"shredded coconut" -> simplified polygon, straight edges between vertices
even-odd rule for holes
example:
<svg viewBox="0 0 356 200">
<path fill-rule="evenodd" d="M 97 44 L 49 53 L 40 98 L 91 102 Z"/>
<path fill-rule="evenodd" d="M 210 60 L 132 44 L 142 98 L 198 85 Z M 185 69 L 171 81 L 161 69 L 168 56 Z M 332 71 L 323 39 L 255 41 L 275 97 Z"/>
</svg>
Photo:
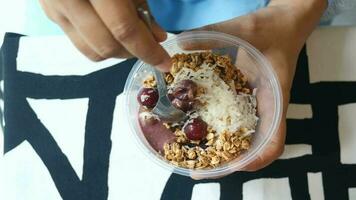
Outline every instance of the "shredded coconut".
<svg viewBox="0 0 356 200">
<path fill-rule="evenodd" d="M 140 98 L 141 102 L 142 102 L 146 101 L 150 96 L 145 94 L 143 96 L 142 94 Z"/>
<path fill-rule="evenodd" d="M 253 133 L 258 119 L 256 115 L 256 100 L 255 95 L 238 94 L 215 73 L 213 69 L 216 66 L 203 64 L 200 69 L 196 71 L 186 68 L 181 69 L 175 76 L 174 82 L 172 83 L 171 87 L 173 87 L 178 83 L 183 80 L 189 79 L 195 82 L 198 86 L 206 88 L 206 92 L 197 99 L 204 103 L 197 107 L 197 114 L 219 134 L 225 131 L 234 132 L 238 131 L 242 127 L 249 129 L 249 133 Z"/>
</svg>

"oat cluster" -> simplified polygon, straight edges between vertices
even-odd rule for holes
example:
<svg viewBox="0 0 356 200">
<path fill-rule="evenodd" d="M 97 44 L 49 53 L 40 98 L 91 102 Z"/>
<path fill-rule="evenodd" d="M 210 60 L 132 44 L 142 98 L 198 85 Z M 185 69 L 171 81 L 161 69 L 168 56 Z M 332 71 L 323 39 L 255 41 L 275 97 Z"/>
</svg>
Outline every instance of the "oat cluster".
<svg viewBox="0 0 356 200">
<path fill-rule="evenodd" d="M 223 56 L 214 54 L 210 52 L 199 52 L 195 53 L 184 54 L 184 53 L 174 55 L 172 59 L 173 63 L 171 73 L 173 76 L 179 72 L 183 68 L 187 68 L 191 69 L 195 71 L 199 70 L 204 63 L 209 66 L 214 65 L 215 67 L 214 69 L 216 73 L 218 73 L 221 79 L 222 79 L 229 85 L 230 82 L 233 81 L 236 89 L 244 93 L 249 93 L 251 92 L 247 86 L 247 78 L 242 74 L 240 70 L 235 67 L 231 60 L 228 56 L 224 55 Z"/>
<path fill-rule="evenodd" d="M 143 82 L 144 87 L 147 88 L 155 88 L 157 84 L 154 76 L 152 75 L 148 75 L 147 77 Z"/>
<path fill-rule="evenodd" d="M 185 136 L 184 132 L 177 130 L 175 133 L 177 137 L 176 142 L 169 144 L 164 144 L 164 158 L 168 160 L 172 164 L 178 166 L 192 169 L 196 169 L 213 168 L 230 161 L 236 158 L 240 154 L 244 151 L 249 149 L 251 136 L 244 136 L 242 130 L 236 133 L 232 133 L 224 132 L 216 136 L 212 129 L 206 138 L 205 144 L 201 142 L 197 141 L 190 141 L 191 144 L 195 144 L 197 145 L 192 147 L 187 143 L 188 141 Z"/>
<path fill-rule="evenodd" d="M 229 85 L 230 82 L 233 81 L 236 90 L 243 93 L 247 94 L 251 94 L 252 92 L 248 86 L 248 82 L 246 77 L 240 70 L 235 67 L 228 56 L 224 55 L 223 56 L 214 54 L 210 52 L 198 52 L 196 53 L 191 53 L 187 54 L 183 53 L 179 54 L 176 54 L 172 57 L 173 63 L 171 71 L 165 74 L 165 78 L 167 85 L 171 84 L 174 80 L 174 76 L 183 68 L 188 68 L 196 71 L 200 69 L 203 63 L 209 66 L 211 65 L 215 65 L 214 71 L 218 73 L 220 78 L 221 78 Z M 151 87 L 151 88 L 156 86 L 156 82 L 153 76 L 149 75 L 143 83 L 145 87 Z"/>
</svg>

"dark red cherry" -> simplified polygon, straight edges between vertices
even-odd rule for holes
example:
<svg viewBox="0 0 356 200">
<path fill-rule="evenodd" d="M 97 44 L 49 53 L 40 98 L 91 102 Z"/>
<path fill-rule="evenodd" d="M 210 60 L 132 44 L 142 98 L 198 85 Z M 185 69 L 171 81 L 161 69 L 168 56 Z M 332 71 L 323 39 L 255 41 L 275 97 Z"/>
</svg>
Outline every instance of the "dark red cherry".
<svg viewBox="0 0 356 200">
<path fill-rule="evenodd" d="M 190 80 L 181 80 L 173 91 L 173 96 L 181 100 L 192 100 L 195 98 L 197 90 L 197 86 L 196 83 Z"/>
<path fill-rule="evenodd" d="M 186 112 L 192 110 L 194 105 L 194 101 L 187 101 L 181 100 L 177 98 L 175 98 L 174 100 L 173 98 L 172 105 L 178 109 L 183 110 L 181 111 Z"/>
<path fill-rule="evenodd" d="M 138 102 L 143 106 L 148 107 L 146 108 L 151 108 L 155 107 L 156 104 L 159 98 L 158 91 L 156 89 L 152 88 L 142 88 L 139 92 L 137 98 Z"/>
<path fill-rule="evenodd" d="M 190 80 L 183 80 L 179 82 L 170 95 L 170 99 L 173 105 L 174 106 L 179 109 L 185 112 L 192 110 L 194 105 L 194 99 L 196 95 L 197 91 L 197 87 L 196 83 Z"/>
<path fill-rule="evenodd" d="M 187 124 L 183 127 L 183 131 L 184 131 L 188 139 L 193 140 L 201 140 L 205 138 L 207 134 L 207 124 L 202 119 L 198 118 L 194 118 L 194 119 L 189 120 Z"/>
</svg>

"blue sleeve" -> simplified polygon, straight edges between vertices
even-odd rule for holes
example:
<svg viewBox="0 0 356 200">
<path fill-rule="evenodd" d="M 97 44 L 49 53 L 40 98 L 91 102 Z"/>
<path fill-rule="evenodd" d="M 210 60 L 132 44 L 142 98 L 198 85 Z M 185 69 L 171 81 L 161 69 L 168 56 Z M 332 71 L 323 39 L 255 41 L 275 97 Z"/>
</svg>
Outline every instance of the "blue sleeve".
<svg viewBox="0 0 356 200">
<path fill-rule="evenodd" d="M 338 10 L 335 6 L 334 4 L 334 0 L 328 0 L 328 7 L 324 13 L 320 21 L 320 24 L 323 25 L 330 25 L 332 19 L 336 14 L 337 16 Z"/>
<path fill-rule="evenodd" d="M 172 31 L 181 31 L 196 28 L 210 24 L 228 20 L 254 11 L 267 5 L 268 0 L 195 0 L 148 0 L 151 12 L 155 19 L 165 30 Z"/>
</svg>

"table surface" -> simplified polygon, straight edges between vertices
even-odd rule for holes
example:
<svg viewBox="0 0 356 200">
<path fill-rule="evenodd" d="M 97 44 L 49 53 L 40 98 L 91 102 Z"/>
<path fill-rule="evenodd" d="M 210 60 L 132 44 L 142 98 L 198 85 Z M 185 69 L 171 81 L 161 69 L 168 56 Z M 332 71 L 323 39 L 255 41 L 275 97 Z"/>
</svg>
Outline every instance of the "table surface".
<svg viewBox="0 0 356 200">
<path fill-rule="evenodd" d="M 109 177 L 119 177 L 125 180 L 124 184 L 116 179 L 109 179 L 109 186 L 121 186 L 111 191 L 111 200 L 116 196 L 137 199 L 145 196 L 157 200 L 164 191 L 163 199 L 173 199 L 179 184 L 190 184 L 191 191 L 179 191 L 189 193 L 192 199 L 223 199 L 224 195 L 236 192 L 244 193 L 244 199 L 273 199 L 273 196 L 258 196 L 258 191 L 263 188 L 271 194 L 282 193 L 287 196 L 295 198 L 295 194 L 304 194 L 293 189 L 301 181 L 308 186 L 309 195 L 311 199 L 321 199 L 335 195 L 331 192 L 340 190 L 351 199 L 356 199 L 356 183 L 350 183 L 345 192 L 342 188 L 328 188 L 329 179 L 342 180 L 329 175 L 327 170 L 307 169 L 309 173 L 277 178 L 269 175 L 277 165 L 283 166 L 285 160 L 296 161 L 322 155 L 331 148 L 336 148 L 339 167 L 343 169 L 354 167 L 356 163 L 354 152 L 356 152 L 356 123 L 352 120 L 356 118 L 356 98 L 349 93 L 356 89 L 356 58 L 353 54 L 356 50 L 356 27 L 326 27 L 316 29 L 308 40 L 304 53 L 304 60 L 300 60 L 292 95 L 291 103 L 288 110 L 288 136 L 284 154 L 273 166 L 257 174 L 261 178 L 254 180 L 247 174 L 230 176 L 231 178 L 208 182 L 200 181 L 195 182 L 189 179 L 176 176 L 157 167 L 139 152 L 131 138 L 124 132 L 130 132 L 126 123 L 118 120 L 125 117 L 122 110 L 124 106 L 121 97 L 117 98 L 114 118 L 113 129 L 111 138 L 114 142 L 112 147 Z M 22 39 L 22 46 L 28 47 L 34 44 L 44 46 L 36 52 L 30 51 L 25 48 L 20 51 L 17 61 L 19 71 L 38 73 L 44 75 L 59 74 L 63 76 L 70 75 L 77 75 L 81 76 L 97 70 L 106 68 L 122 60 L 109 60 L 94 64 L 88 61 L 75 50 L 67 38 L 59 36 Z M 76 147 L 81 147 L 83 143 L 85 121 L 75 121 L 80 118 L 84 119 L 86 114 L 88 99 L 83 98 L 76 101 L 43 100 L 29 99 L 29 103 L 36 113 L 53 135 L 59 145 L 67 156 L 79 177 L 83 172 L 82 149 Z M 45 170 L 43 165 L 28 143 L 24 142 L 4 157 L 0 157 L 0 171 L 5 172 L 0 174 L 0 194 L 13 195 L 19 185 L 24 186 L 26 182 L 21 182 L 21 176 L 36 177 L 32 185 L 26 185 L 27 191 L 23 191 L 24 196 L 38 192 L 36 200 L 49 198 L 58 199 L 59 195 L 55 190 L 49 174 L 42 174 L 41 170 Z M 52 55 L 50 63 L 32 56 L 39 53 L 51 56 L 45 49 L 53 46 L 67 50 L 61 51 L 67 59 Z M 224 186 L 232 179 L 241 178 L 250 179 L 241 186 L 241 191 L 232 191 Z M 62 124 L 65 124 L 78 134 L 67 142 Z M 317 141 L 297 142 L 301 137 L 309 138 L 308 134 L 317 134 L 322 139 Z M 56 113 L 60 116 L 65 115 L 67 110 L 72 110 L 72 115 L 66 119 L 59 119 L 55 117 L 49 117 L 47 113 Z M 21 32 L 20 21 L 15 20 L 7 30 Z M 33 163 L 24 169 L 20 169 L 15 172 L 9 170 L 14 166 L 27 165 Z M 323 131 L 328 132 L 337 133 L 328 138 L 324 138 Z M 140 180 L 151 180 L 149 188 L 146 182 L 131 178 L 140 176 Z M 27 157 L 20 159 L 14 157 L 21 154 Z M 46 195 L 40 196 L 41 191 L 47 191 Z M 0 150 L 2 143 L 2 133 L 0 139 Z M 33 175 L 26 174 L 33 169 Z M 121 160 L 130 160 L 123 164 Z M 20 7 L 17 12 L 25 10 Z M 76 59 L 75 63 L 67 62 Z M 300 180 L 297 176 L 306 178 Z M 285 186 L 291 183 L 291 188 Z M 145 170 L 138 170 L 144 166 Z M 222 190 L 226 192 L 215 192 Z"/>
</svg>

